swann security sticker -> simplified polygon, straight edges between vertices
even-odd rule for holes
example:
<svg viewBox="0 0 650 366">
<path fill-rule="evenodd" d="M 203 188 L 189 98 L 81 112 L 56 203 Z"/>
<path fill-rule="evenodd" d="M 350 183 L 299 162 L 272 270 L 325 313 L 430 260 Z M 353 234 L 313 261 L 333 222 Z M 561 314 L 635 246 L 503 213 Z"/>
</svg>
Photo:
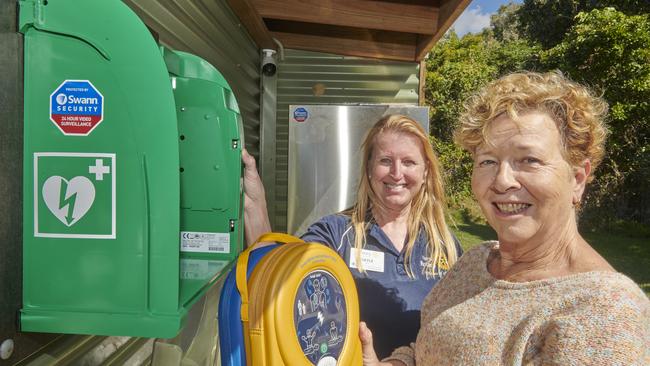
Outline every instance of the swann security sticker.
<svg viewBox="0 0 650 366">
<path fill-rule="evenodd" d="M 66 80 L 54 90 L 50 96 L 50 109 L 49 111 L 50 119 L 58 128 L 65 135 L 87 136 L 104 120 L 104 97 L 94 85 L 88 80 Z"/>
<path fill-rule="evenodd" d="M 293 117 L 294 121 L 299 122 L 305 122 L 309 117 L 309 113 L 306 108 L 300 107 L 295 109 L 293 113 Z"/>
</svg>

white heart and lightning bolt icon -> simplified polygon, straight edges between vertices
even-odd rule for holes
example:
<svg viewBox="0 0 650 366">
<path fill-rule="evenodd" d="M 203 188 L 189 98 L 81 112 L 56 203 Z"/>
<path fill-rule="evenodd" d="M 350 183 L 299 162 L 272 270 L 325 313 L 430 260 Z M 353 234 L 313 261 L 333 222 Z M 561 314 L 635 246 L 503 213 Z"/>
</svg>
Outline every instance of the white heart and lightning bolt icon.
<svg viewBox="0 0 650 366">
<path fill-rule="evenodd" d="M 42 189 L 43 198 L 49 210 L 64 224 L 69 227 L 76 223 L 86 214 L 93 204 L 95 197 L 95 188 L 92 182 L 87 178 L 83 176 L 77 176 L 69 180 L 69 181 L 60 176 L 51 176 L 45 182 Z"/>
</svg>

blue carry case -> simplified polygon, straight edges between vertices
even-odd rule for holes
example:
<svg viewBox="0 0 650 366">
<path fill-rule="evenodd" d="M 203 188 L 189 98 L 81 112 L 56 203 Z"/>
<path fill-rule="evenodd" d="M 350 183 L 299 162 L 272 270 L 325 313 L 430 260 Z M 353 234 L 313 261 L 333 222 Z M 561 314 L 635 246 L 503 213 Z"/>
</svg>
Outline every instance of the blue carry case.
<svg viewBox="0 0 650 366">
<path fill-rule="evenodd" d="M 236 272 L 234 267 L 227 277 L 223 286 L 220 298 L 218 312 L 219 330 L 219 340 L 222 366 L 246 366 L 246 361 L 244 343 L 243 328 L 240 315 L 241 313 L 241 298 L 236 285 Z M 265 255 L 278 246 L 278 243 L 253 250 L 250 255 L 247 268 L 247 278 L 249 278 L 256 265 Z"/>
</svg>

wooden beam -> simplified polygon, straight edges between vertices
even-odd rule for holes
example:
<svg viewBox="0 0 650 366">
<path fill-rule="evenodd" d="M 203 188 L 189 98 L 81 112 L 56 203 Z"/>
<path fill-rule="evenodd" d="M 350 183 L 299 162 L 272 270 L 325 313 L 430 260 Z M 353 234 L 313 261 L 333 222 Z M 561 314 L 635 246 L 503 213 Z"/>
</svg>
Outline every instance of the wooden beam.
<svg viewBox="0 0 650 366">
<path fill-rule="evenodd" d="M 282 42 L 285 48 L 289 48 L 346 55 L 405 61 L 414 61 L 416 35 L 396 32 L 385 32 L 374 30 L 296 22 L 275 20 L 267 21 L 267 25 L 273 36 Z"/>
<path fill-rule="evenodd" d="M 227 0 L 227 1 L 231 8 L 238 17 L 243 25 L 259 48 L 276 50 L 277 46 L 273 40 L 271 35 L 262 18 L 250 1 L 251 0 Z"/>
<path fill-rule="evenodd" d="M 438 28 L 434 35 L 419 36 L 418 38 L 416 52 L 416 60 L 422 60 L 433 46 L 446 32 L 469 4 L 472 0 L 448 0 L 441 2 L 437 22 Z"/>
<path fill-rule="evenodd" d="M 305 50 L 310 51 L 330 53 L 349 56 L 365 57 L 403 61 L 414 61 L 414 56 L 415 48 L 414 44 L 397 44 L 385 43 L 362 40 L 343 39 L 325 36 L 305 35 L 293 33 L 272 32 L 273 37 L 279 39 L 286 48 Z"/>
<path fill-rule="evenodd" d="M 420 106 L 424 106 L 425 104 L 425 95 L 426 77 L 427 73 L 426 66 L 426 61 L 424 60 L 420 60 L 419 65 L 419 75 L 418 98 L 418 105 Z"/>
<path fill-rule="evenodd" d="M 433 35 L 438 29 L 438 7 L 433 4 L 415 4 L 408 2 L 400 3 L 381 1 L 357 0 L 251 0 L 255 8 L 264 19 L 275 19 L 353 27 L 391 31 Z"/>
</svg>

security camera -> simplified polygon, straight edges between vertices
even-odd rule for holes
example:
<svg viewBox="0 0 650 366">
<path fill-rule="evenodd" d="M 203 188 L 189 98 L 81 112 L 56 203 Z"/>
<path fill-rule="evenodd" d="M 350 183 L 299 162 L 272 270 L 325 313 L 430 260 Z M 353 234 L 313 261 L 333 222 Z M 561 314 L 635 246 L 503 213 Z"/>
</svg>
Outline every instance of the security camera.
<svg viewBox="0 0 650 366">
<path fill-rule="evenodd" d="M 276 61 L 274 57 L 276 51 L 271 49 L 263 49 L 262 52 L 263 55 L 261 64 L 262 66 L 262 73 L 266 76 L 270 77 L 275 75 L 277 71 L 277 66 Z"/>
</svg>

